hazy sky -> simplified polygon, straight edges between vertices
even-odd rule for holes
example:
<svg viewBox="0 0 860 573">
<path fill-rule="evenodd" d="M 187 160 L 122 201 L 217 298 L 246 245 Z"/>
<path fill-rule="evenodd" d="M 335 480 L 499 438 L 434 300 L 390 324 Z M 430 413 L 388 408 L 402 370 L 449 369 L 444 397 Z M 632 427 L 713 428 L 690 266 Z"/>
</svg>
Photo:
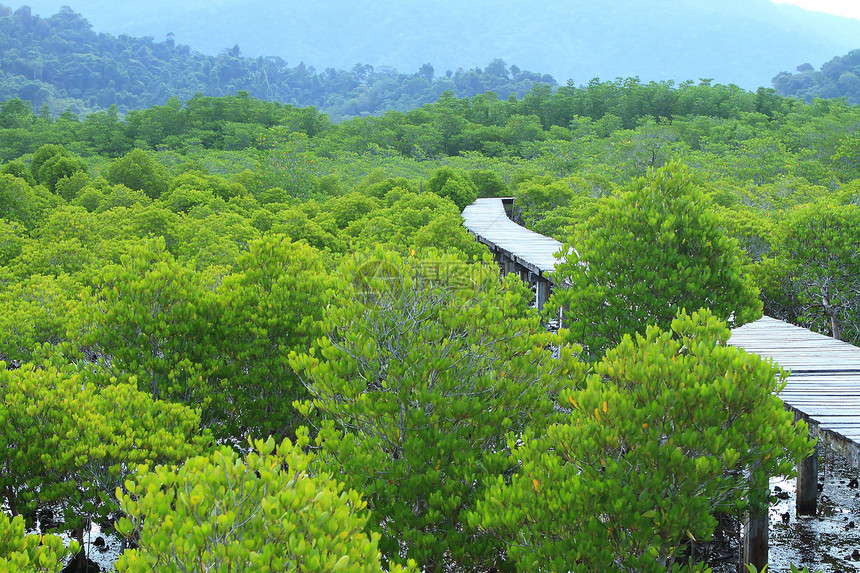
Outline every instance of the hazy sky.
<svg viewBox="0 0 860 573">
<path fill-rule="evenodd" d="M 772 2 L 784 4 L 791 4 L 799 6 L 809 10 L 813 10 L 860 19 L 860 2 L 857 0 L 771 0 Z"/>
</svg>

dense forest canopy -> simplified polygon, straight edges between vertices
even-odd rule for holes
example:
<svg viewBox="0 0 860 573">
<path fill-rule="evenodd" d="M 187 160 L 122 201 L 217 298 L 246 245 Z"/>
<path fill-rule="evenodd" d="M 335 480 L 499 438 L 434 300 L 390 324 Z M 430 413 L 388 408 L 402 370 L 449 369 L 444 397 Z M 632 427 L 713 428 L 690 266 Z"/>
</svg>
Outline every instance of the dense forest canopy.
<svg viewBox="0 0 860 573">
<path fill-rule="evenodd" d="M 82 541 L 86 516 L 139 543 L 116 564 L 124 572 L 199 563 L 326 570 L 534 570 L 533 563 L 576 564 L 574 570 L 702 571 L 697 546 L 710 540 L 721 516 L 765 511 L 768 493 L 750 488 L 737 469 L 755 463 L 762 474 L 783 474 L 811 450 L 806 431 L 773 395 L 783 375 L 771 365 L 726 345 L 729 328 L 766 313 L 857 343 L 860 339 L 860 160 L 860 109 L 843 101 L 787 99 L 764 87 L 754 92 L 711 82 L 645 82 L 631 78 L 556 89 L 538 82 L 524 95 L 459 97 L 449 90 L 421 108 L 335 122 L 315 109 L 259 100 L 244 92 L 218 97 L 199 95 L 119 115 L 116 107 L 88 115 L 36 113 L 19 98 L 0 103 L 0 375 L 0 494 L 14 517 L 0 521 L 14 543 L 0 546 L 0 559 L 52 563 L 64 555 L 51 537 L 43 548 L 23 533 L 47 507 L 63 518 L 52 525 Z M 515 196 L 514 219 L 567 243 L 561 283 L 546 312 L 562 307 L 571 327 L 549 333 L 527 287 L 512 275 L 502 278 L 487 251 L 461 226 L 461 209 L 478 197 Z"/>
<path fill-rule="evenodd" d="M 296 65 L 300 60 L 320 71 L 328 68 L 350 70 L 358 61 L 378 69 L 395 69 L 408 74 L 431 62 L 440 77 L 448 70 L 481 68 L 495 58 L 555 77 L 562 84 L 571 79 L 582 84 L 595 77 L 607 79 L 637 75 L 645 81 L 714 79 L 720 83 L 734 83 L 749 90 L 768 85 L 774 74 L 805 61 L 822 62 L 835 55 L 856 48 L 860 22 L 763 0 L 655 0 L 645 3 L 632 0 L 539 0 L 527 3 L 501 3 L 488 0 L 421 2 L 417 0 L 352 2 L 345 0 L 318 2 L 247 0 L 170 2 L 163 0 L 141 3 L 100 0 L 30 0 L 33 12 L 47 18 L 66 4 L 92 22 L 97 30 L 116 35 L 149 36 L 159 40 L 172 33 L 178 41 L 213 57 L 237 45 L 251 58 L 276 56 Z"/>
</svg>

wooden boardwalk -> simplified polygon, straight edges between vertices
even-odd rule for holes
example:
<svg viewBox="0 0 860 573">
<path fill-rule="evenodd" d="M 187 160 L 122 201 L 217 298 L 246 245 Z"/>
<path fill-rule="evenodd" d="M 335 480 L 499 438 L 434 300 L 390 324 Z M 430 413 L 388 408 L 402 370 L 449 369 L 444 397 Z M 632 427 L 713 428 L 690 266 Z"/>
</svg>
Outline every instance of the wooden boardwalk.
<svg viewBox="0 0 860 573">
<path fill-rule="evenodd" d="M 787 384 L 780 396 L 797 417 L 807 421 L 813 434 L 819 441 L 844 455 L 853 466 L 860 467 L 860 348 L 769 317 L 764 318 L 734 330 L 729 343 L 766 358 L 770 358 L 790 373 Z M 540 283 L 551 284 L 556 260 L 554 255 L 563 246 L 558 241 L 528 230 L 510 220 L 506 213 L 503 199 L 479 199 L 463 211 L 464 225 L 482 243 L 487 245 L 509 272 L 526 270 L 532 282 L 538 281 L 538 296 L 540 309 Z"/>
<path fill-rule="evenodd" d="M 497 258 L 507 258 L 533 273 L 553 282 L 550 273 L 554 272 L 556 260 L 554 254 L 560 250 L 562 245 L 559 241 L 531 231 L 513 222 L 508 216 L 505 210 L 503 199 L 493 198 L 483 198 L 466 207 L 463 212 L 464 226 L 475 235 L 478 241 L 488 246 Z"/>
<path fill-rule="evenodd" d="M 840 453 L 855 467 L 860 467 L 860 348 L 769 317 L 764 318 L 733 330 L 729 344 L 770 359 L 790 373 L 780 397 L 798 419 L 804 419 L 820 445 L 826 445 Z M 464 225 L 482 243 L 488 245 L 505 273 L 516 272 L 536 288 L 537 307 L 542 308 L 552 284 L 556 259 L 553 255 L 562 248 L 559 242 L 528 230 L 512 222 L 508 217 L 502 199 L 479 199 L 463 211 Z M 753 564 L 760 568 L 767 563 L 769 522 L 766 514 L 751 517 L 744 525 L 743 562 Z M 817 511 L 818 447 L 814 453 L 798 465 L 797 514 L 815 515 Z"/>
<path fill-rule="evenodd" d="M 856 467 L 860 467 L 860 348 L 766 316 L 734 330 L 729 343 L 766 358 L 771 358 L 781 367 L 791 372 L 788 381 L 780 396 L 797 417 L 807 421 L 814 436 L 843 455 Z M 508 218 L 503 199 L 479 199 L 463 210 L 464 225 L 504 263 L 526 270 L 542 282 L 551 283 L 556 260 L 553 255 L 561 249 L 561 243 L 520 226 Z"/>
<path fill-rule="evenodd" d="M 780 396 L 791 411 L 809 423 L 811 432 L 819 441 L 840 453 L 855 467 L 860 467 L 860 348 L 844 342 L 768 317 L 733 330 L 729 343 L 765 358 L 771 358 L 781 367 L 790 371 L 786 386 Z"/>
</svg>

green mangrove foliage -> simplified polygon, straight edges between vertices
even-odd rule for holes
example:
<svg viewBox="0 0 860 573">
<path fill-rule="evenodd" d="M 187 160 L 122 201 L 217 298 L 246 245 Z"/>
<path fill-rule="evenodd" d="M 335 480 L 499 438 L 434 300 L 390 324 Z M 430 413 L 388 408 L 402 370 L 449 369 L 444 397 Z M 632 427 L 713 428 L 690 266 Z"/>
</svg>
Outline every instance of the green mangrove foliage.
<svg viewBox="0 0 860 573">
<path fill-rule="evenodd" d="M 4 570 L 22 573 L 52 573 L 60 569 L 65 558 L 71 553 L 78 549 L 77 542 L 73 542 L 71 548 L 65 547 L 61 537 L 54 535 L 45 535 L 25 534 L 25 525 L 22 516 L 17 516 L 11 519 L 4 513 L 0 512 L 0 565 Z"/>
<path fill-rule="evenodd" d="M 691 553 L 684 553 L 688 544 L 708 540 L 716 527 L 715 515 L 761 503 L 760 493 L 750 491 L 742 469 L 753 466 L 763 475 L 790 474 L 795 461 L 812 451 L 802 422 L 797 425 L 775 394 L 786 375 L 758 357 L 726 345 L 730 331 L 708 310 L 678 316 L 665 331 L 651 325 L 644 334 L 625 335 L 620 344 L 608 352 L 579 386 L 562 392 L 559 401 L 566 411 L 564 419 L 540 433 L 510 434 L 508 438 L 518 469 L 510 479 L 498 476 L 485 492 L 469 522 L 506 539 L 508 555 L 520 572 L 539 569 L 583 571 L 651 571 L 704 570 Z"/>
<path fill-rule="evenodd" d="M 840 205 L 820 201 L 801 206 L 789 212 L 777 222 L 772 256 L 774 260 L 778 285 L 785 293 L 785 299 L 792 302 L 788 309 L 835 338 L 856 339 L 860 336 L 858 318 L 860 299 L 860 208 L 856 205 Z"/>
<path fill-rule="evenodd" d="M 221 447 L 208 455 L 189 458 L 180 468 L 161 466 L 151 469 L 141 468 L 137 477 L 126 485 L 127 493 L 118 492 L 126 516 L 118 520 L 118 531 L 138 541 L 139 548 L 124 553 L 117 563 L 117 571 L 132 573 L 196 570 L 263 572 L 297 570 L 311 572 L 377 572 L 381 570 L 378 535 L 364 533 L 364 526 L 368 518 L 360 495 L 353 490 L 346 491 L 331 476 L 310 472 L 312 458 L 300 450 L 308 441 L 306 431 L 295 444 L 286 439 L 277 447 L 273 439 L 255 441 L 253 451 L 241 457 L 230 447 Z M 411 566 L 392 566 L 389 571 L 406 572 L 416 570 Z"/>
<path fill-rule="evenodd" d="M 605 201 L 565 245 L 554 275 L 560 287 L 551 297 L 547 312 L 552 313 L 561 308 L 570 336 L 592 355 L 599 357 L 629 334 L 643 332 L 649 324 L 667 328 L 678 312 L 686 309 L 709 308 L 721 319 L 737 326 L 760 317 L 762 305 L 756 288 L 744 274 L 738 244 L 723 233 L 687 168 L 672 164 L 648 173 L 646 177 L 636 180 L 628 191 Z"/>
<path fill-rule="evenodd" d="M 808 452 L 804 425 L 790 426 L 775 397 L 775 371 L 724 344 L 726 329 L 767 313 L 860 342 L 856 305 L 858 170 L 855 132 L 860 110 L 843 102 L 786 100 L 765 89 L 752 94 L 728 85 L 643 83 L 632 79 L 557 88 L 536 86 L 523 97 L 442 95 L 421 108 L 335 123 L 316 111 L 256 100 L 247 94 L 177 100 L 127 114 L 36 114 L 20 100 L 0 103 L 0 361 L 0 497 L 15 519 L 10 554 L 22 568 L 41 560 L 17 524 L 33 527 L 33 510 L 53 506 L 75 538 L 88 515 L 108 531 L 113 521 L 141 547 L 121 561 L 126 570 L 179 570 L 195 560 L 261 569 L 269 562 L 325 570 L 417 564 L 426 570 L 531 570 L 535 561 L 562 569 L 698 567 L 696 548 L 712 533 L 715 516 L 762 502 L 747 494 L 737 469 L 759 455 L 770 473 Z M 462 227 L 461 208 L 477 197 L 514 197 L 513 218 L 568 243 L 553 304 L 565 309 L 559 334 L 546 333 L 528 288 L 490 262 L 489 251 Z"/>
<path fill-rule="evenodd" d="M 38 368 L 29 363 L 16 370 L 7 370 L 4 362 L 0 365 L 0 440 L 2 455 L 0 462 L 0 488 L 5 504 L 13 516 L 29 513 L 38 506 L 57 507 L 62 517 L 61 528 L 82 535 L 81 519 L 88 515 L 104 521 L 119 507 L 114 492 L 137 465 L 181 461 L 204 450 L 211 438 L 199 429 L 200 417 L 198 412 L 181 405 L 154 400 L 131 384 L 114 383 L 101 387 L 85 374 L 74 369 L 58 370 L 48 365 Z"/>
<path fill-rule="evenodd" d="M 542 329 L 537 314 L 526 309 L 527 292 L 512 275 L 500 283 L 496 269 L 449 255 L 432 258 L 411 258 L 379 251 L 347 260 L 341 270 L 339 289 L 323 323 L 326 334 L 305 354 L 292 357 L 293 366 L 305 379 L 313 401 L 300 407 L 307 413 L 314 406 L 325 421 L 316 440 L 329 467 L 341 469 L 348 484 L 365 493 L 373 530 L 381 533 L 381 551 L 391 559 L 401 554 L 422 564 L 425 571 L 442 571 L 450 561 L 468 567 L 494 563 L 502 552 L 497 540 L 468 525 L 463 516 L 475 503 L 484 479 L 512 469 L 504 437 L 507 432 L 522 432 L 528 426 L 541 428 L 554 413 L 554 396 L 581 367 L 565 347 L 554 360 L 548 347 L 559 341 Z"/>
</svg>

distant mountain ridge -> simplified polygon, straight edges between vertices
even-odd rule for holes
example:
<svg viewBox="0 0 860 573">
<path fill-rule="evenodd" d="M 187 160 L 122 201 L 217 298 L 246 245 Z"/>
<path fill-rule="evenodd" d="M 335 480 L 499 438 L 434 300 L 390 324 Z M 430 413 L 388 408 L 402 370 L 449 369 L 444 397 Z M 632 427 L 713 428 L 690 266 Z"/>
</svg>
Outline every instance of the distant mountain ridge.
<svg viewBox="0 0 860 573">
<path fill-rule="evenodd" d="M 302 61 L 319 69 L 331 68 L 351 69 L 357 62 L 412 73 L 428 61 L 440 71 L 479 67 L 496 58 L 551 75 L 562 83 L 570 79 L 582 85 L 594 77 L 607 78 L 638 76 L 644 81 L 672 79 L 678 81 L 712 78 L 723 84 L 733 83 L 749 90 L 770 85 L 770 79 L 781 70 L 792 69 L 799 62 L 822 62 L 856 48 L 860 34 L 860 21 L 807 11 L 797 7 L 760 0 L 545 0 L 528 2 L 489 0 L 384 1 L 326 0 L 321 2 L 253 0 L 150 0 L 145 3 L 102 0 L 30 0 L 34 13 L 50 15 L 66 4 L 87 17 L 100 32 L 162 38 L 173 32 L 177 41 L 214 56 L 237 44 L 246 56 L 277 56 L 293 64 Z"/>
<path fill-rule="evenodd" d="M 512 94 L 522 97 L 538 82 L 555 86 L 553 77 L 522 70 L 496 59 L 482 69 L 460 70 L 436 77 L 434 68 L 428 63 L 412 74 L 402 74 L 390 69 L 375 70 L 371 65 L 354 65 L 349 71 L 330 68 L 319 72 L 301 62 L 292 67 L 278 57 L 244 58 L 238 47 L 223 51 L 216 57 L 202 54 L 169 38 L 162 42 L 124 35 L 97 34 L 83 17 L 66 7 L 52 17 L 40 18 L 26 6 L 16 10 L 0 5 L 0 101 L 18 98 L 30 102 L 35 109 L 56 115 L 68 108 L 78 115 L 115 106 L 121 112 L 164 104 L 173 96 L 185 102 L 198 93 L 209 96 L 222 96 L 244 91 L 255 98 L 303 107 L 314 106 L 338 119 L 395 110 L 407 111 L 438 99 L 443 92 L 450 90 L 460 97 L 469 97 L 492 90 L 504 99 Z"/>
</svg>

